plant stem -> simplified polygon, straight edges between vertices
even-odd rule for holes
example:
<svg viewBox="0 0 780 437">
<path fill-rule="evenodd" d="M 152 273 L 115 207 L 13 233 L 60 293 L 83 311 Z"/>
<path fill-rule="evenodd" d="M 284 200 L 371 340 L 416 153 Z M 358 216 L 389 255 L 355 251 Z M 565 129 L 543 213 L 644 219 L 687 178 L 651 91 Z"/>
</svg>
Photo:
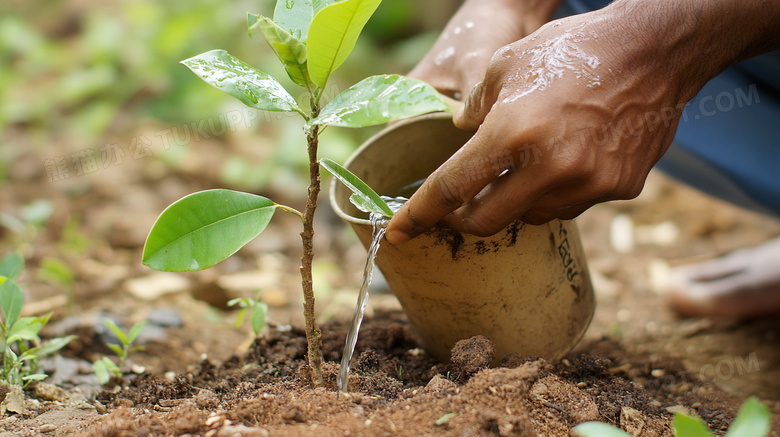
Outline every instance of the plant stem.
<svg viewBox="0 0 780 437">
<path fill-rule="evenodd" d="M 324 386 L 321 367 L 321 332 L 317 326 L 314 311 L 315 301 L 312 276 L 313 244 L 314 231 L 313 226 L 314 213 L 317 206 L 317 200 L 320 190 L 320 172 L 317 154 L 319 127 L 315 125 L 307 136 L 310 174 L 310 184 L 308 188 L 308 195 L 303 218 L 303 232 L 301 233 L 303 249 L 300 269 L 304 299 L 304 306 L 305 328 L 308 346 L 308 360 L 312 375 L 312 381 L 314 388 Z M 312 116 L 316 117 L 318 111 L 314 107 Z"/>
</svg>

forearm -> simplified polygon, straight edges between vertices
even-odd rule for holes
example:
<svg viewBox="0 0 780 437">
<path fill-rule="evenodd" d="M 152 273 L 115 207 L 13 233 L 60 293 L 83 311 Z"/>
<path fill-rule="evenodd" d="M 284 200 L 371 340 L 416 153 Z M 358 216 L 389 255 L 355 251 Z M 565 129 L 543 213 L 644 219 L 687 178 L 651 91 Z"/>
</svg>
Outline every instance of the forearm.
<svg viewBox="0 0 780 437">
<path fill-rule="evenodd" d="M 510 13 L 519 22 L 523 22 L 523 27 L 532 31 L 549 21 L 563 0 L 466 0 L 463 4 L 478 4 L 482 8 L 486 10 L 493 9 L 498 13 Z"/>
<path fill-rule="evenodd" d="M 690 100 L 704 84 L 730 66 L 745 59 L 780 48 L 780 0 L 657 0 L 653 1 L 631 0 L 618 0 L 606 8 L 628 35 L 635 35 L 637 41 L 643 41 L 648 49 L 648 55 L 654 55 L 668 65 L 668 70 L 679 82 L 681 102 Z M 634 38 L 627 38 L 626 43 L 635 43 Z"/>
</svg>

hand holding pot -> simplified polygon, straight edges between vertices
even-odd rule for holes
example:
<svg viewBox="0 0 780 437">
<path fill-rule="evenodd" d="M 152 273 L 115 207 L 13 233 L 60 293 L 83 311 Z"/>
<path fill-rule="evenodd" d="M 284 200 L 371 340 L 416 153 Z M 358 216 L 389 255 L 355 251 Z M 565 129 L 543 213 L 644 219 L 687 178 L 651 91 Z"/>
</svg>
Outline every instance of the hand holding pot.
<svg viewBox="0 0 780 437">
<path fill-rule="evenodd" d="M 519 217 L 529 224 L 540 224 L 555 218 L 572 219 L 596 203 L 638 196 L 648 172 L 671 144 L 683 107 L 708 80 L 733 63 L 779 45 L 777 7 L 752 0 L 737 12 L 726 13 L 722 4 L 703 1 L 677 1 L 674 8 L 654 3 L 623 0 L 597 11 L 549 23 L 530 36 L 499 49 L 492 58 L 483 81 L 474 88 L 455 120 L 457 127 L 478 130 L 474 137 L 428 179 L 390 223 L 386 238 L 393 244 L 400 244 L 441 222 L 456 230 L 482 236 L 492 235 Z M 757 25 L 736 36 L 733 31 L 737 22 L 752 22 Z M 691 14 L 697 14 L 697 20 L 689 20 Z"/>
</svg>

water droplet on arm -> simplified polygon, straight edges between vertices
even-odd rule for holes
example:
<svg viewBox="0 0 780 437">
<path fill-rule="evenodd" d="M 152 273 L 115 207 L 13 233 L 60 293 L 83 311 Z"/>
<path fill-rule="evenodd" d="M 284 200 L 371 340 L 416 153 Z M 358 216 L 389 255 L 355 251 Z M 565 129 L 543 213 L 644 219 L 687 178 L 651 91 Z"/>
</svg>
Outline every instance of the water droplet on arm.
<svg viewBox="0 0 780 437">
<path fill-rule="evenodd" d="M 456 51 L 454 46 L 449 46 L 437 55 L 434 60 L 435 65 L 440 66 L 448 59 L 455 55 Z"/>
</svg>

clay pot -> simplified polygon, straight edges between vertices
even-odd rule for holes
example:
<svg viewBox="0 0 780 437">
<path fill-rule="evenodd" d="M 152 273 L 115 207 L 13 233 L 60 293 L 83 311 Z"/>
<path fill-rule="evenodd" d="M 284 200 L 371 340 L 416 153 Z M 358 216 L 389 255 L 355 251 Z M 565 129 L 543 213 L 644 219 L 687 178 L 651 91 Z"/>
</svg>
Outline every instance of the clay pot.
<svg viewBox="0 0 780 437">
<path fill-rule="evenodd" d="M 595 302 L 586 262 L 575 222 L 556 220 L 539 227 L 516 222 L 492 237 L 482 238 L 442 228 L 436 228 L 402 245 L 394 246 L 385 241 L 378 252 L 377 263 L 428 352 L 442 362 L 449 362 L 451 349 L 457 341 L 477 335 L 487 336 L 494 343 L 496 351 L 494 366 L 508 353 L 542 357 L 549 360 L 561 359 L 580 340 L 592 318 Z M 430 114 L 390 126 L 366 142 L 346 163 L 346 167 L 380 194 L 394 196 L 404 187 L 426 177 L 468 140 L 472 134 L 455 128 L 448 114 Z M 330 191 L 331 202 L 337 214 L 351 224 L 363 244 L 368 247 L 371 241 L 372 229 L 367 217 L 349 202 L 350 190 L 335 182 Z"/>
</svg>

